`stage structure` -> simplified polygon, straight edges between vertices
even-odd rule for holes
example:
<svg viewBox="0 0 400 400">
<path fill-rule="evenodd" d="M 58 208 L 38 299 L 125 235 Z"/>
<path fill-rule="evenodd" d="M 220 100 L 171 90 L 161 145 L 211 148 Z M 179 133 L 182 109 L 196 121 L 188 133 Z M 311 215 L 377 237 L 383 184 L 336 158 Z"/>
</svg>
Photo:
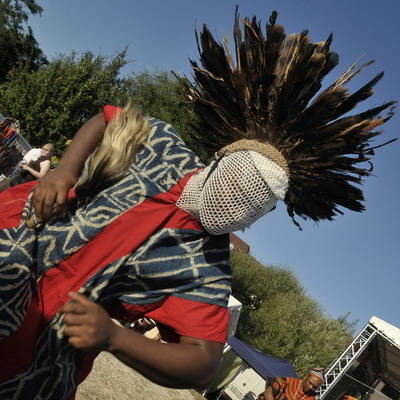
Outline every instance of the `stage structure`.
<svg viewBox="0 0 400 400">
<path fill-rule="evenodd" d="M 390 399 L 400 400 L 400 329 L 376 317 L 372 317 L 368 323 L 335 362 L 328 368 L 325 382 L 320 389 L 319 394 L 320 400 L 335 400 L 340 398 L 344 395 L 351 395 L 359 399 L 378 400 Z"/>
</svg>

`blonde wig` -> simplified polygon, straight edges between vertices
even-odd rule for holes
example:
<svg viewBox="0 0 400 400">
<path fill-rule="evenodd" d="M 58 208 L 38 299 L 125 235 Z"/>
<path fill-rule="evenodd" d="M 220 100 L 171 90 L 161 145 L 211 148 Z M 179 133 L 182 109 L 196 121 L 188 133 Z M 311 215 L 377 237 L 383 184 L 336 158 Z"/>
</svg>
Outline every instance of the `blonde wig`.
<svg viewBox="0 0 400 400">
<path fill-rule="evenodd" d="M 85 164 L 79 179 L 76 185 L 76 189 L 79 194 L 86 194 L 95 192 L 102 189 L 122 176 L 128 169 L 130 165 L 134 160 L 137 153 L 140 148 L 147 139 L 150 131 L 150 125 L 147 119 L 143 116 L 142 112 L 129 102 L 108 124 L 103 137 L 93 152 L 88 158 Z"/>
</svg>

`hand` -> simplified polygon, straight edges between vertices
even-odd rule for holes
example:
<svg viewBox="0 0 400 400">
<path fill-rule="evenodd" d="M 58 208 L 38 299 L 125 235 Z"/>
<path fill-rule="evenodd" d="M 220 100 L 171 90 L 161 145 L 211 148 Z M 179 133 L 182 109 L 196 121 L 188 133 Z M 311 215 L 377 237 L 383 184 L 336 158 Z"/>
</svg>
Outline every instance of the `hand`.
<svg viewBox="0 0 400 400">
<path fill-rule="evenodd" d="M 75 348 L 88 351 L 101 350 L 107 349 L 110 345 L 117 332 L 120 328 L 113 322 L 107 312 L 100 306 L 81 294 L 70 292 L 69 295 L 72 300 L 61 308 L 61 312 L 65 314 L 64 320 L 65 324 L 64 334 L 69 336 L 69 343 Z"/>
<path fill-rule="evenodd" d="M 35 214 L 38 221 L 49 221 L 53 216 L 53 211 L 55 205 L 56 207 L 56 213 L 61 216 L 65 215 L 67 208 L 68 191 L 76 184 L 77 178 L 66 170 L 60 167 L 46 174 L 44 178 L 40 180 L 34 191 L 33 198 L 32 198 Z"/>
<path fill-rule="evenodd" d="M 29 168 L 27 164 L 23 164 L 19 167 L 23 170 L 29 170 Z"/>
</svg>

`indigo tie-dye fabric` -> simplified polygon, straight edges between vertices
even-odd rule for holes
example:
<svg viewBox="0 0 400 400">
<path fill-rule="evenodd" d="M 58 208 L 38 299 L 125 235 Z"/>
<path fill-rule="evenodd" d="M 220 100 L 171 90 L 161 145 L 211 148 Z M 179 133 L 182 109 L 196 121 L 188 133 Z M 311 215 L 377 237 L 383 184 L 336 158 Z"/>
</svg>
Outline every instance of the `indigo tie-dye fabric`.
<svg viewBox="0 0 400 400">
<path fill-rule="evenodd" d="M 111 312 L 117 304 L 126 310 L 138 307 L 150 311 L 150 315 L 177 333 L 211 340 L 224 341 L 227 325 L 227 303 L 230 291 L 229 240 L 228 235 L 212 236 L 205 232 L 195 219 L 175 205 L 188 178 L 203 165 L 185 145 L 170 125 L 155 119 L 149 119 L 152 126 L 149 139 L 126 174 L 116 183 L 88 200 L 79 199 L 66 218 L 36 230 L 27 228 L 21 217 L 22 204 L 31 189 L 30 185 L 10 189 L 0 196 L 0 274 L 0 365 L 10 364 L 10 369 L 0 374 L 0 399 L 72 399 L 78 382 L 86 375 L 81 371 L 86 355 L 70 346 L 63 334 L 62 316 L 56 312 L 68 300 L 68 291 L 79 291 Z M 181 316 L 191 307 L 200 311 Z M 196 326 L 208 323 L 207 333 Z"/>
</svg>

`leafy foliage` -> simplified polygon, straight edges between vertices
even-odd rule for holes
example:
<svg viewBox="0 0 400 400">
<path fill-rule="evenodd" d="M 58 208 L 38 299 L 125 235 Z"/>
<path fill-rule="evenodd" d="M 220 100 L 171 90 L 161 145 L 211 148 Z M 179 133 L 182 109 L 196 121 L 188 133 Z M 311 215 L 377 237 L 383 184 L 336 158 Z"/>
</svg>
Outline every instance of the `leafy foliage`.
<svg viewBox="0 0 400 400">
<path fill-rule="evenodd" d="M 238 328 L 238 335 L 241 339 L 268 354 L 292 362 L 300 376 L 304 375 L 309 368 L 321 366 L 328 366 L 352 340 L 351 336 L 354 325 L 347 322 L 346 317 L 341 317 L 337 320 L 327 317 L 323 312 L 317 302 L 306 295 L 304 289 L 291 271 L 272 266 L 264 266 L 249 255 L 234 251 L 231 258 L 234 271 L 233 294 L 244 305 Z"/>
<path fill-rule="evenodd" d="M 131 98 L 146 114 L 171 123 L 190 147 L 201 156 L 205 152 L 187 133 L 194 118 L 191 107 L 184 99 L 180 84 L 169 72 L 146 72 L 122 78 L 120 74 L 122 68 L 126 63 L 124 50 L 112 58 L 97 56 L 88 51 L 79 57 L 74 53 L 69 56 L 61 55 L 37 71 L 30 72 L 25 69 L 14 72 L 13 79 L 0 85 L 0 109 L 2 113 L 20 120 L 23 134 L 32 145 L 39 146 L 46 142 L 54 143 L 59 154 L 63 151 L 65 141 L 73 136 L 83 123 L 101 110 L 102 106 L 106 104 L 124 105 Z"/>
<path fill-rule="evenodd" d="M 205 150 L 200 144 L 190 133 L 191 125 L 195 119 L 192 107 L 186 100 L 183 91 L 182 86 L 172 74 L 166 71 L 152 72 L 146 71 L 127 78 L 122 82 L 122 89 L 124 93 L 123 99 L 131 98 L 146 114 L 172 124 L 176 130 L 191 149 L 205 161 L 207 157 Z"/>
<path fill-rule="evenodd" d="M 33 0 L 0 0 L 0 46 L 1 50 L 0 57 L 0 83 L 10 78 L 9 73 L 16 69 L 25 69 L 29 71 L 37 70 L 40 66 L 46 63 L 46 59 L 38 45 L 31 29 L 27 24 L 29 14 L 39 14 L 43 9 Z"/>
<path fill-rule="evenodd" d="M 33 72 L 22 70 L 15 72 L 12 81 L 6 82 L 0 86 L 0 108 L 3 114 L 12 116 L 21 122 L 22 133 L 33 146 L 38 146 L 48 142 L 54 143 L 59 151 L 63 149 L 65 141 L 73 136 L 82 124 L 91 117 L 99 112 L 104 104 L 115 103 L 119 96 L 121 83 L 119 76 L 120 70 L 126 64 L 124 51 L 110 59 L 102 56 L 95 56 L 89 51 L 79 57 L 75 54 L 68 56 L 62 55 L 37 71 Z"/>
</svg>

